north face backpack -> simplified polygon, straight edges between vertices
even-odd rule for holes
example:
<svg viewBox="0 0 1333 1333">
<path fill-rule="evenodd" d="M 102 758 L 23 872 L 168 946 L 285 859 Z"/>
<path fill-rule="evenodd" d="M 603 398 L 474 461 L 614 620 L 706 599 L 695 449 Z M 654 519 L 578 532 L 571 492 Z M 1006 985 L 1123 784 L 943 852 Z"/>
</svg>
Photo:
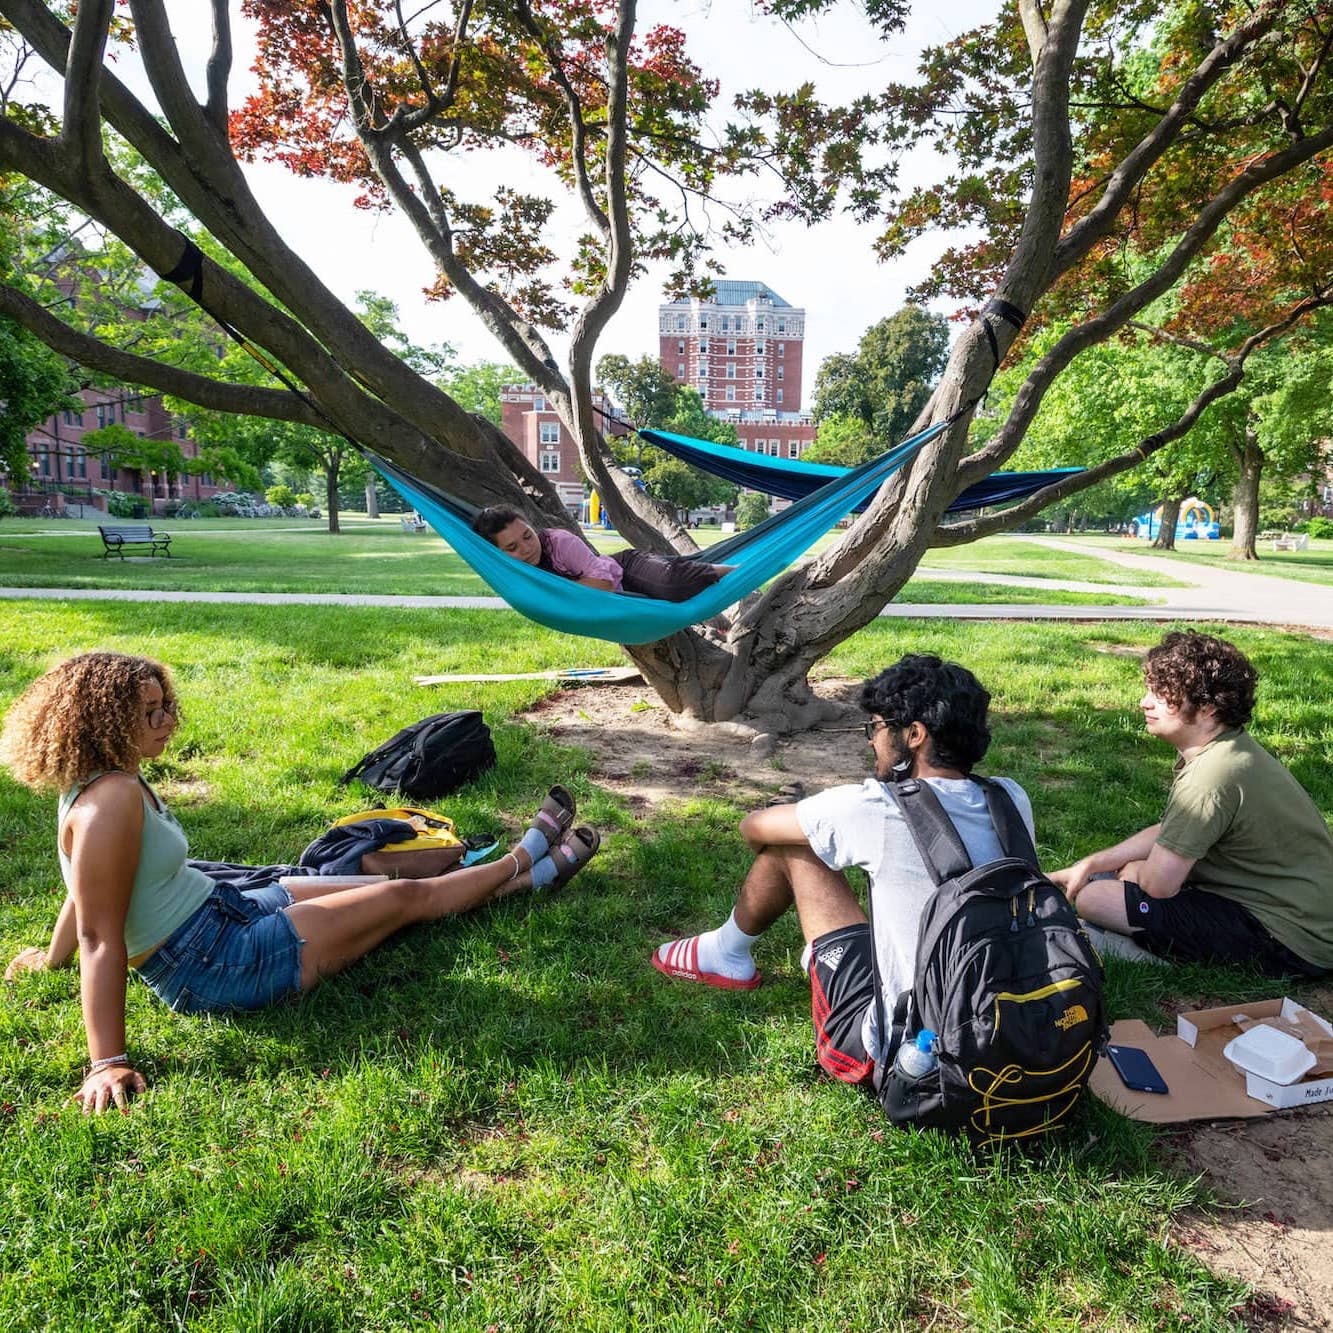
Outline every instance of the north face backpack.
<svg viewBox="0 0 1333 1333">
<path fill-rule="evenodd" d="M 937 1033 L 938 1066 L 920 1079 L 906 1079 L 890 1066 L 880 1085 L 880 1102 L 893 1122 L 966 1132 L 976 1143 L 993 1144 L 1041 1135 L 1065 1121 L 1076 1105 L 1107 1038 L 1101 964 L 1064 893 L 1039 872 L 1034 845 L 1010 796 L 997 782 L 974 776 L 985 792 L 988 810 L 1005 857 L 973 868 L 961 838 L 929 784 L 912 779 L 892 785 L 903 817 L 937 889 L 921 914 L 913 988 L 897 997 L 891 1028 L 884 1028 L 882 986 L 875 985 L 881 1032 L 888 1031 L 890 1062 L 903 1041 L 925 1028 Z"/>
<path fill-rule="evenodd" d="M 385 794 L 399 792 L 413 800 L 431 801 L 451 792 L 496 764 L 496 755 L 491 735 L 478 710 L 435 714 L 400 730 L 396 735 L 363 757 L 339 779 L 344 786 L 355 779 Z"/>
</svg>

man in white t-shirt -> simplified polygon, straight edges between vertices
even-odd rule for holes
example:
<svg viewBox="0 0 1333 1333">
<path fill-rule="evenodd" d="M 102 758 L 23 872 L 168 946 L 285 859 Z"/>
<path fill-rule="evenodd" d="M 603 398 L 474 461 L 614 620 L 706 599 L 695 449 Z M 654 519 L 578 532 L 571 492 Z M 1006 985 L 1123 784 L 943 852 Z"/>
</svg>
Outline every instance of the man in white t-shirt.
<svg viewBox="0 0 1333 1333">
<path fill-rule="evenodd" d="M 653 955 L 653 965 L 665 975 L 728 989 L 751 990 L 761 982 L 750 952 L 761 935 L 794 903 L 807 942 L 803 965 L 810 975 L 818 1063 L 832 1076 L 853 1084 L 877 1085 L 883 1051 L 874 1002 L 876 956 L 886 1013 L 892 1013 L 896 994 L 912 985 L 920 914 L 935 888 L 887 783 L 911 777 L 928 782 L 956 827 L 975 866 L 1002 856 L 982 788 L 967 776 L 989 747 L 988 694 L 969 670 L 929 655 L 908 655 L 863 685 L 860 703 L 869 718 L 863 726 L 874 755 L 874 777 L 857 784 L 834 787 L 797 803 L 768 807 L 745 816 L 739 828 L 756 855 L 727 923 L 715 930 L 662 945 Z M 868 872 L 873 898 L 874 942 L 866 915 L 842 872 L 853 864 Z M 1016 782 L 999 779 L 1014 801 L 1031 834 L 1031 804 Z"/>
</svg>

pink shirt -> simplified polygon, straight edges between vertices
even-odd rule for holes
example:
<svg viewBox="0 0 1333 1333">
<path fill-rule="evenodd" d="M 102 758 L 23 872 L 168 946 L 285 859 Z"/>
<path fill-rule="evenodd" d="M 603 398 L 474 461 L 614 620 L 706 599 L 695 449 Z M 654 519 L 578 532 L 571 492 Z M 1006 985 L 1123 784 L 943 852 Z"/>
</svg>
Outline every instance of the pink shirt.
<svg viewBox="0 0 1333 1333">
<path fill-rule="evenodd" d="M 599 555 L 590 550 L 577 536 L 566 529 L 541 529 L 540 537 L 544 556 L 555 573 L 573 579 L 592 578 L 609 581 L 613 591 L 622 591 L 623 568 L 613 557 Z"/>
</svg>

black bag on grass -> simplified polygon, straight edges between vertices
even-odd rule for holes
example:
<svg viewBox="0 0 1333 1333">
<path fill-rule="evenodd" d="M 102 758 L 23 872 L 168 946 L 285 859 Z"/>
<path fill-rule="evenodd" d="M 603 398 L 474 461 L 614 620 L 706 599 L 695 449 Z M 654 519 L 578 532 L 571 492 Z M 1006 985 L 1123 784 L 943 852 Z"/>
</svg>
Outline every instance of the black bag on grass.
<svg viewBox="0 0 1333 1333">
<path fill-rule="evenodd" d="M 1064 1122 L 1077 1104 L 1107 1037 L 1101 966 L 1082 925 L 1060 889 L 1041 873 L 1032 841 L 1009 795 L 998 783 L 974 776 L 985 792 L 988 810 L 1005 856 L 974 869 L 959 834 L 928 783 L 910 780 L 893 785 L 900 809 L 929 873 L 938 885 L 921 916 L 913 988 L 898 996 L 889 1033 L 889 1059 L 922 1028 L 937 1033 L 938 1066 L 920 1079 L 907 1078 L 889 1064 L 880 1087 L 880 1101 L 895 1123 L 964 1131 L 976 1142 L 990 1144 L 1036 1137 Z"/>
<path fill-rule="evenodd" d="M 366 755 L 342 776 L 341 783 L 345 785 L 355 779 L 383 793 L 400 793 L 415 800 L 433 800 L 449 793 L 495 765 L 496 755 L 490 732 L 479 711 L 469 710 L 432 715 L 400 730 L 395 736 Z"/>
</svg>

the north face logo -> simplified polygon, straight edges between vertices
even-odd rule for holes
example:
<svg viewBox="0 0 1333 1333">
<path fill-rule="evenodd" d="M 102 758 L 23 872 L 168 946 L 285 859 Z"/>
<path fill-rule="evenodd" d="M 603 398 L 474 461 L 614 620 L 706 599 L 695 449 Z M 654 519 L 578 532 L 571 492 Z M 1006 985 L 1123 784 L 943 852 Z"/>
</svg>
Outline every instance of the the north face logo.
<svg viewBox="0 0 1333 1333">
<path fill-rule="evenodd" d="M 1063 1031 L 1067 1031 L 1077 1024 L 1088 1021 L 1089 1016 L 1085 1008 L 1080 1004 L 1075 1003 L 1067 1008 L 1061 1016 L 1055 1020 L 1055 1025 Z"/>
<path fill-rule="evenodd" d="M 819 964 L 831 970 L 836 970 L 845 953 L 845 946 L 837 946 L 819 954 L 817 960 Z"/>
</svg>

